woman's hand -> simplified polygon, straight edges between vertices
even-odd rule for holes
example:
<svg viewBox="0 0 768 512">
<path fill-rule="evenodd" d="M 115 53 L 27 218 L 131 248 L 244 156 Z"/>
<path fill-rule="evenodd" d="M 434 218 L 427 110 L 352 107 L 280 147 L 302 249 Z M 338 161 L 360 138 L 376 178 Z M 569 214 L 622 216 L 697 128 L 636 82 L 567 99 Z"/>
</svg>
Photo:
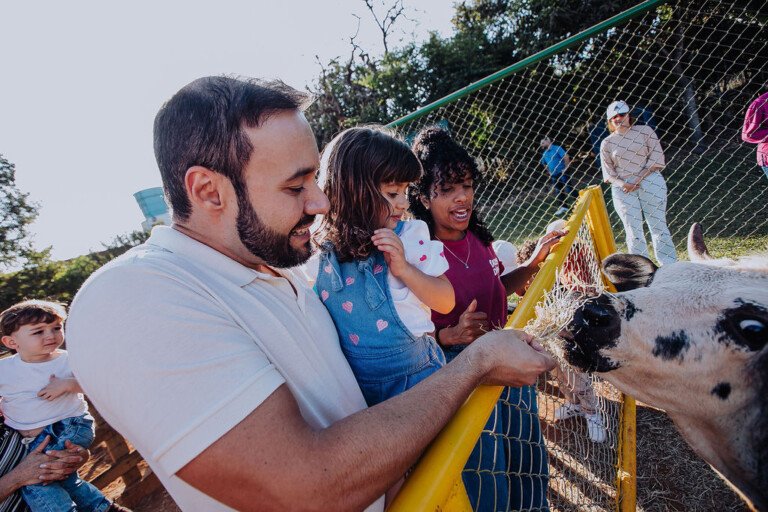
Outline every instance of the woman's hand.
<svg viewBox="0 0 768 512">
<path fill-rule="evenodd" d="M 478 301 L 474 298 L 465 311 L 460 315 L 459 320 L 456 326 L 443 328 L 439 331 L 438 340 L 440 344 L 446 346 L 459 345 L 463 345 L 471 343 L 480 336 L 489 331 L 488 317 L 486 313 L 476 311 Z"/>
<path fill-rule="evenodd" d="M 566 230 L 555 230 L 546 234 L 539 239 L 530 259 L 528 260 L 527 265 L 532 266 L 537 266 L 544 261 L 549 254 L 553 246 L 557 244 L 563 236 L 564 236 L 569 232 Z"/>
<path fill-rule="evenodd" d="M 633 192 L 639 188 L 640 188 L 640 184 L 639 182 L 635 184 L 627 182 L 625 182 L 623 188 L 622 186 L 622 190 L 626 193 L 630 193 Z"/>
<path fill-rule="evenodd" d="M 17 489 L 27 485 L 39 484 L 44 482 L 62 480 L 75 471 L 87 461 L 90 455 L 87 450 L 68 441 L 66 450 L 51 450 L 46 452 L 45 449 L 50 441 L 50 436 L 47 436 L 42 443 L 31 452 L 12 470 L 3 477 L 11 479 L 13 488 Z"/>
<path fill-rule="evenodd" d="M 377 249 L 382 252 L 390 272 L 394 277 L 401 277 L 407 270 L 410 265 L 405 258 L 404 248 L 401 239 L 395 234 L 393 230 L 385 228 L 375 230 L 371 239 Z"/>
<path fill-rule="evenodd" d="M 44 469 L 48 470 L 47 478 L 41 479 L 59 480 L 78 470 L 81 466 L 87 462 L 90 457 L 90 453 L 87 449 L 75 444 L 68 440 L 65 440 L 65 450 L 49 450 L 44 453 L 52 459 L 52 461 L 44 464 Z"/>
</svg>

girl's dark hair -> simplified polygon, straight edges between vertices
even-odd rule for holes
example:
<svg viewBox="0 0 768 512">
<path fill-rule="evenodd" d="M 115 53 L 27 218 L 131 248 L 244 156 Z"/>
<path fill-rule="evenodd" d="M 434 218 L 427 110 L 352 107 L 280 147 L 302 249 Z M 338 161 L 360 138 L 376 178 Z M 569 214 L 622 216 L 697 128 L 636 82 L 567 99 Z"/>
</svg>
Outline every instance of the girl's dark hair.
<svg viewBox="0 0 768 512">
<path fill-rule="evenodd" d="M 432 198 L 438 195 L 440 187 L 446 184 L 462 183 L 467 175 L 471 176 L 475 188 L 483 182 L 482 171 L 477 161 L 463 147 L 453 140 L 446 130 L 438 126 L 430 126 L 421 130 L 415 138 L 412 148 L 421 163 L 424 170 L 423 176 L 410 190 L 409 194 L 410 210 L 416 218 L 425 221 L 430 228 L 430 233 L 434 236 L 434 220 L 431 213 L 421 202 L 421 197 Z M 488 247 L 493 241 L 493 237 L 473 206 L 468 229 Z"/>
<path fill-rule="evenodd" d="M 420 178 L 422 174 L 421 165 L 408 146 L 393 133 L 380 126 L 349 128 L 335 137 L 325 148 L 322 155 L 320 169 L 320 181 L 325 180 L 324 191 L 330 200 L 330 210 L 324 217 L 320 232 L 322 241 L 330 241 L 333 245 L 339 261 L 361 260 L 369 257 L 374 248 L 371 238 L 382 214 L 389 211 L 389 204 L 380 191 L 380 185 L 388 183 L 410 183 Z"/>
</svg>

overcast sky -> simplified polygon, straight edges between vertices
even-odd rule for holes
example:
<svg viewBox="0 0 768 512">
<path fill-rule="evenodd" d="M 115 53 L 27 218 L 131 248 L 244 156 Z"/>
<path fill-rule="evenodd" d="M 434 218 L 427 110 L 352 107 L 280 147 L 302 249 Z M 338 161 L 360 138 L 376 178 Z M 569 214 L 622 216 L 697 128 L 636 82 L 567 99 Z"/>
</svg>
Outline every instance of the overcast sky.
<svg viewBox="0 0 768 512">
<path fill-rule="evenodd" d="M 51 2 L 2 2 L 0 12 L 0 153 L 16 165 L 16 185 L 41 206 L 39 218 L 32 227 L 37 248 L 53 246 L 53 258 L 62 259 L 84 254 L 116 236 L 139 228 L 143 217 L 132 195 L 135 191 L 161 185 L 152 150 L 152 122 L 159 107 L 182 86 L 196 78 L 221 73 L 280 78 L 296 88 L 304 88 L 319 72 L 316 55 L 324 62 L 336 56 L 349 54 L 349 39 L 359 24 L 353 13 L 362 17 L 358 42 L 375 53 L 381 50 L 380 35 L 362 0 L 267 0 L 202 2 L 195 0 L 111 2 L 91 1 Z M 390 41 L 423 39 L 430 30 L 449 35 L 453 0 L 405 0 L 410 14 Z"/>
</svg>

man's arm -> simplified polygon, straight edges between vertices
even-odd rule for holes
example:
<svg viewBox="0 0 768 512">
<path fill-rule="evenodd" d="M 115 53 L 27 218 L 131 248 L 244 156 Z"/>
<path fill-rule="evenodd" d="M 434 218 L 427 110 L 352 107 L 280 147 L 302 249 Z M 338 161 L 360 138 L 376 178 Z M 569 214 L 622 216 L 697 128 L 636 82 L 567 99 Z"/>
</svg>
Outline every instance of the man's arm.
<svg viewBox="0 0 768 512">
<path fill-rule="evenodd" d="M 373 502 L 403 475 L 478 384 L 503 384 L 517 386 L 533 383 L 537 375 L 554 365 L 551 358 L 528 345 L 530 337 L 516 331 L 494 331 L 479 338 L 453 361 L 420 384 L 400 395 L 348 417 L 323 430 L 313 430 L 302 418 L 296 401 L 286 386 L 282 385 L 239 424 L 180 470 L 177 475 L 191 485 L 214 498 L 238 510 L 360 510 Z"/>
</svg>

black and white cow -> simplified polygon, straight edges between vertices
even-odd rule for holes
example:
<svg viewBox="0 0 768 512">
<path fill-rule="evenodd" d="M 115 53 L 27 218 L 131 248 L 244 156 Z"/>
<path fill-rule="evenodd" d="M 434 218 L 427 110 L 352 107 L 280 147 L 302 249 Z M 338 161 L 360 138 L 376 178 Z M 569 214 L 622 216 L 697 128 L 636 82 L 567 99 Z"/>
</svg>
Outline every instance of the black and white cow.
<svg viewBox="0 0 768 512">
<path fill-rule="evenodd" d="M 612 255 L 603 262 L 603 270 L 620 292 L 594 298 L 579 309 L 563 336 L 567 357 L 574 366 L 597 373 L 624 392 L 648 404 L 665 410 L 692 448 L 738 490 L 754 509 L 768 511 L 768 256 L 737 260 L 712 260 L 707 253 L 699 226 L 695 223 L 689 235 L 689 252 L 694 262 L 680 262 L 657 268 L 648 258 L 632 255 Z"/>
</svg>

